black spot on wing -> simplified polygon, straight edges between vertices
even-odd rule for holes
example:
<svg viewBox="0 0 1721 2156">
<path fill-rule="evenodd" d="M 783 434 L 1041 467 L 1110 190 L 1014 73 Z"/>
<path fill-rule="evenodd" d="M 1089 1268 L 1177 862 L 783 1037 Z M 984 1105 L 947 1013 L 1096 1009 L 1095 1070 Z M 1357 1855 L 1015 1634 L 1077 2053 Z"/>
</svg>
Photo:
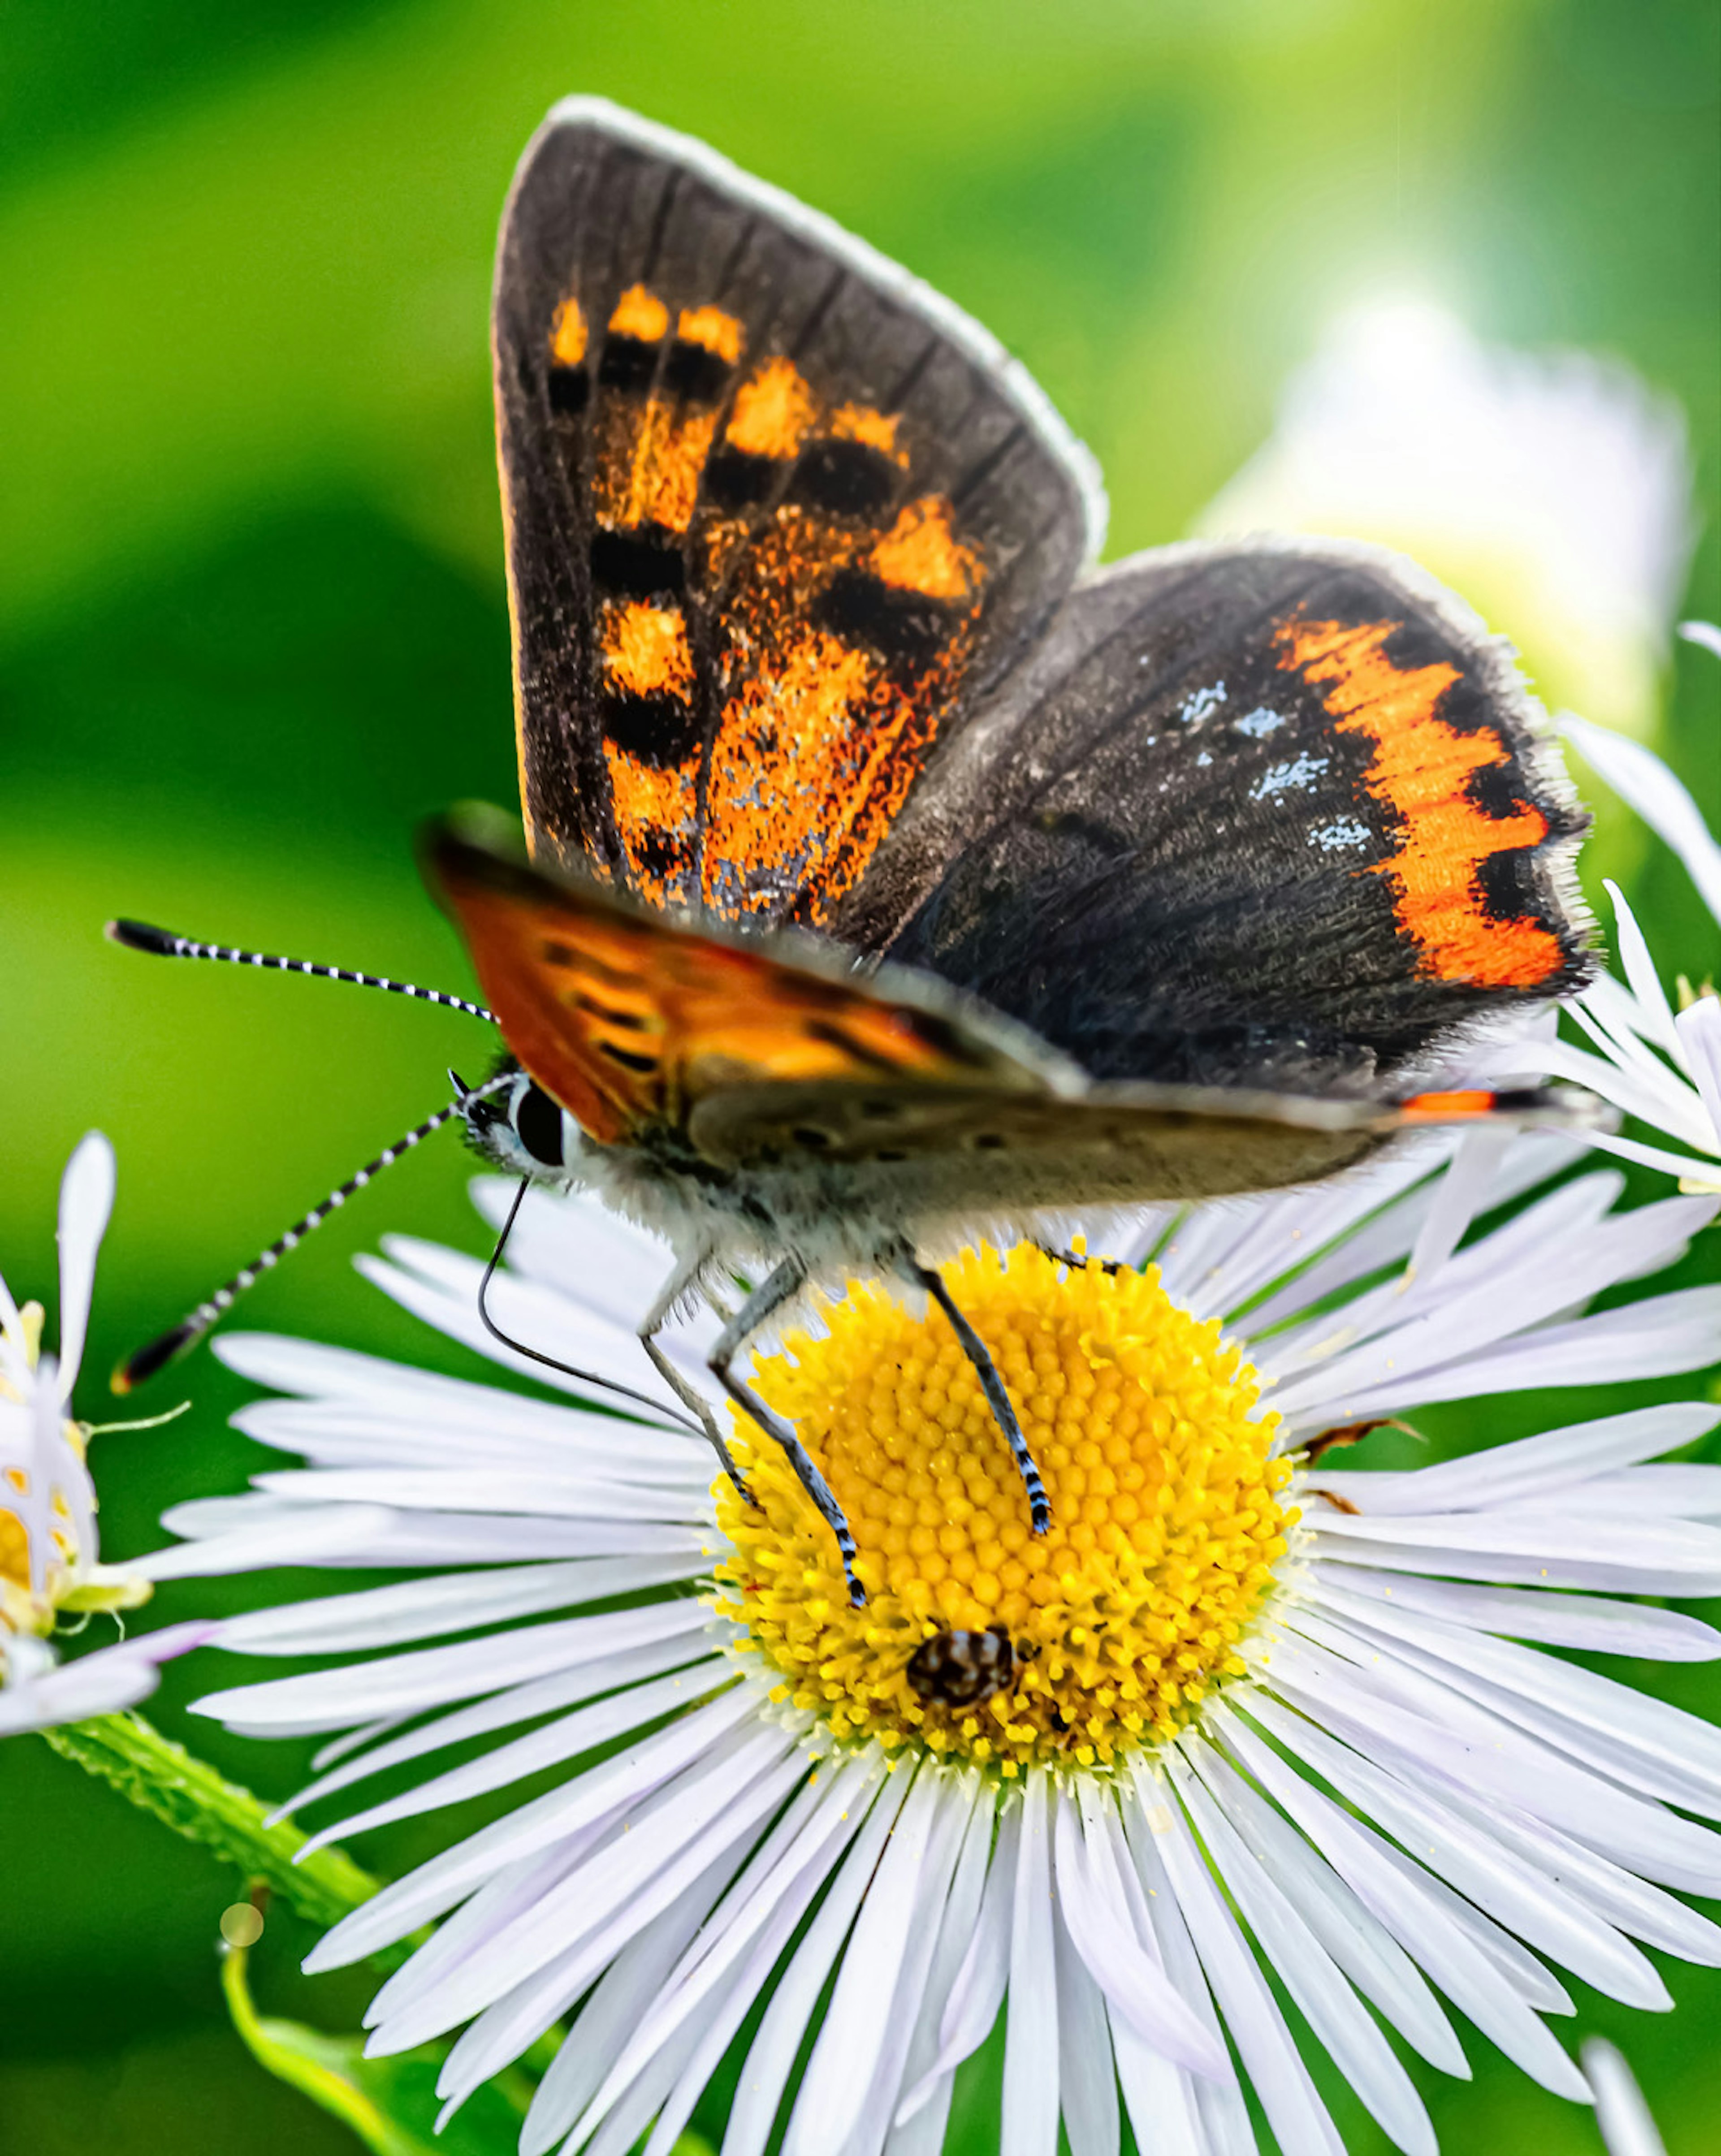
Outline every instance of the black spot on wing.
<svg viewBox="0 0 1721 2156">
<path fill-rule="evenodd" d="M 839 572 L 819 602 L 814 613 L 817 624 L 850 642 L 866 644 L 889 663 L 912 668 L 927 665 L 950 639 L 953 626 L 948 608 L 941 603 L 891 585 L 870 572 L 853 568 Z"/>
<path fill-rule="evenodd" d="M 1473 880 L 1475 891 L 1486 915 L 1492 921 L 1507 921 L 1529 916 L 1545 917 L 1536 892 L 1532 848 L 1504 850 L 1483 857 L 1477 865 Z"/>
<path fill-rule="evenodd" d="M 574 367 L 552 365 L 548 372 L 548 398 L 552 411 L 560 418 L 577 418 L 583 413 L 589 400 L 590 387 L 588 371 L 583 367 Z"/>
<path fill-rule="evenodd" d="M 598 377 L 601 388 L 622 394 L 636 394 L 649 390 L 655 373 L 660 346 L 659 343 L 612 332 L 605 340 Z"/>
<path fill-rule="evenodd" d="M 671 395 L 696 404 L 707 405 L 719 401 L 727 386 L 732 368 L 721 355 L 692 341 L 677 337 L 670 346 L 664 372 L 664 387 Z"/>
<path fill-rule="evenodd" d="M 783 466 L 777 460 L 725 446 L 717 449 L 707 459 L 701 480 L 701 496 L 721 511 L 732 511 L 754 506 L 768 499 L 781 475 Z"/>
<path fill-rule="evenodd" d="M 896 465 L 879 449 L 855 440 L 835 439 L 814 442 L 802 451 L 789 491 L 794 501 L 838 515 L 872 517 L 886 509 L 896 493 L 901 475 Z"/>
<path fill-rule="evenodd" d="M 647 767 L 657 768 L 681 765 L 693 753 L 701 738 L 699 721 L 690 704 L 674 696 L 607 693 L 599 697 L 600 714 L 604 737 L 616 747 Z"/>
<path fill-rule="evenodd" d="M 686 586 L 686 566 L 679 539 L 660 526 L 645 526 L 624 532 L 600 530 L 594 534 L 591 551 L 591 570 L 595 586 L 606 595 L 640 598 L 681 595 Z"/>
</svg>

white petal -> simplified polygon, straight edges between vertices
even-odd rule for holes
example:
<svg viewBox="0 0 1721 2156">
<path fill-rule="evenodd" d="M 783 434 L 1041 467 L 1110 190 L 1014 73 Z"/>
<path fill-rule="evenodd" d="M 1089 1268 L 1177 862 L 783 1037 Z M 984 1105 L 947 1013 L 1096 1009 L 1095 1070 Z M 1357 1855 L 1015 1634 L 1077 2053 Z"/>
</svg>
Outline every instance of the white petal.
<svg viewBox="0 0 1721 2156">
<path fill-rule="evenodd" d="M 702 1486 L 690 1483 L 684 1491 L 653 1486 L 634 1486 L 571 1469 L 563 1473 L 498 1471 L 475 1476 L 470 1469 L 439 1470 L 316 1468 L 267 1471 L 254 1477 L 254 1487 L 297 1503 L 352 1503 L 402 1508 L 530 1514 L 686 1524 L 704 1510 Z"/>
<path fill-rule="evenodd" d="M 1339 2138 L 1311 2081 L 1275 2000 L 1184 1824 L 1170 1811 L 1150 1774 L 1136 1776 L 1145 1819 L 1227 2027 L 1284 2156 L 1344 2156 Z"/>
<path fill-rule="evenodd" d="M 1370 1517 L 1486 1511 L 1523 1507 L 1598 1474 L 1642 1461 L 1695 1441 L 1721 1421 L 1721 1405 L 1693 1401 L 1637 1409 L 1488 1448 L 1425 1468 L 1398 1472 L 1320 1471 L 1320 1483 L 1353 1501 Z"/>
<path fill-rule="evenodd" d="M 902 2112 L 906 2117 L 925 2095 L 927 2087 L 953 2070 L 982 2046 L 995 2025 L 1009 1981 L 1009 1951 L 1022 1816 L 1020 1803 L 1002 1804 L 976 1924 L 953 1984 L 938 2026 L 937 2056 L 927 2072 L 927 2084 L 910 2089 L 905 2096 Z"/>
<path fill-rule="evenodd" d="M 322 1748 L 311 1763 L 328 1770 L 276 1810 L 275 1818 L 302 1811 L 331 1794 L 412 1759 L 566 1707 L 600 1693 L 621 1688 L 706 1658 L 712 1650 L 696 1635 L 677 1635 L 660 1642 L 514 1686 L 378 1743 L 408 1717 L 393 1717 L 365 1726 L 348 1739 Z"/>
<path fill-rule="evenodd" d="M 900 1771 L 890 1775 L 836 1877 L 778 1984 L 743 2065 L 719 2156 L 763 2156 L 788 2078 L 814 2020 L 818 1999 L 870 1882 L 884 1844 L 908 1790 L 909 1777 Z"/>
<path fill-rule="evenodd" d="M 1694 1596 L 1721 1593 L 1721 1529 L 1683 1521 L 1600 1520 L 1583 1511 L 1492 1512 L 1375 1517 L 1369 1514 L 1349 1515 L 1316 1503 L 1308 1511 L 1315 1555 L 1338 1565 L 1349 1559 L 1365 1564 L 1549 1587 L 1600 1588 L 1619 1592 Z"/>
<path fill-rule="evenodd" d="M 1340 1969 L 1425 2058 L 1446 2073 L 1467 2078 L 1470 2070 L 1450 2023 L 1409 1955 L 1319 1853 L 1204 1739 L 1186 1734 L 1182 1747 L 1225 1815 Z"/>
<path fill-rule="evenodd" d="M 1495 1587 L 1371 1570 L 1349 1563 L 1342 1568 L 1343 1581 L 1350 1589 L 1482 1630 L 1544 1645 L 1670 1661 L 1708 1661 L 1721 1657 L 1721 1632 L 1696 1618 L 1663 1609 L 1573 1594 Z M 1318 1593 L 1333 1573 L 1320 1565 L 1312 1568 L 1313 1584 Z"/>
<path fill-rule="evenodd" d="M 1022 1822 L 1012 1904 L 1000 2156 L 1056 2156 L 1060 2115 L 1056 1969 L 1053 1944 L 1051 1866 L 1051 1776 L 1040 1771 L 1027 1775 L 1022 1795 Z"/>
<path fill-rule="evenodd" d="M 1705 994 L 1681 1014 L 1676 1022 L 1678 1045 L 1689 1067 L 1708 1122 L 1710 1149 L 1721 1144 L 1721 1001 Z"/>
<path fill-rule="evenodd" d="M 231 1651 L 279 1656 L 323 1652 L 357 1653 L 505 1623 L 513 1619 L 633 1592 L 690 1575 L 700 1568 L 696 1552 L 688 1557 L 584 1560 L 454 1574 L 250 1612 L 229 1622 L 223 1640 Z"/>
<path fill-rule="evenodd" d="M 189 1621 L 87 1654 L 69 1664 L 54 1666 L 49 1661 L 43 1676 L 28 1675 L 0 1687 L 0 1736 L 40 1729 L 121 1712 L 152 1694 L 159 1681 L 160 1665 L 208 1640 L 217 1629 L 213 1625 Z M 13 1641 L 10 1652 L 16 1668 L 19 1643 Z"/>
<path fill-rule="evenodd" d="M 1582 2067 L 1595 2098 L 1598 2127 L 1609 2156 L 1667 2156 L 1666 2148 L 1647 2103 L 1621 2052 L 1603 2039 L 1592 2036 L 1585 2041 L 1581 2051 Z"/>
<path fill-rule="evenodd" d="M 1561 730 L 1617 795 L 1648 824 L 1681 859 L 1713 915 L 1721 921 L 1721 854 L 1693 796 L 1663 762 L 1649 749 L 1621 735 L 1568 714 L 1562 716 Z"/>
<path fill-rule="evenodd" d="M 1528 2075 L 1557 2093 L 1583 2097 L 1577 2075 L 1565 2053 L 1533 2014 L 1492 1956 L 1481 1950 L 1473 1922 L 1464 1922 L 1428 1876 L 1302 1779 L 1239 1717 L 1223 1708 L 1210 1721 L 1225 1747 L 1261 1784 L 1323 1852 L 1371 1911 L 1469 2019 Z M 1271 1702 L 1251 1700 L 1268 1727 L 1279 1719 Z"/>
<path fill-rule="evenodd" d="M 97 1255 L 111 1212 L 116 1185 L 116 1165 L 112 1147 L 103 1134 L 91 1131 L 80 1142 L 69 1159 L 60 1187 L 58 1230 L 60 1293 L 59 1358 L 60 1398 L 69 1400 L 78 1375 L 87 1336 Z"/>
<path fill-rule="evenodd" d="M 1228 1822 L 1224 1813 L 1174 1747 L 1165 1754 L 1165 1769 L 1205 1849 L 1209 1865 L 1250 1927 L 1260 1953 L 1274 1971 L 1355 2093 L 1397 2146 L 1412 2156 L 1436 2156 L 1437 2144 L 1426 2111 L 1401 2064 L 1331 1958 Z"/>
<path fill-rule="evenodd" d="M 383 1507 L 355 1505 L 339 1507 L 275 1507 L 255 1523 L 149 1553 L 129 1568 L 153 1581 L 222 1576 L 280 1566 L 315 1564 L 344 1553 L 368 1553 L 386 1533 L 393 1516 Z M 177 1532 L 175 1518 L 191 1511 L 189 1507 L 175 1508 L 163 1517 L 163 1525 Z"/>
<path fill-rule="evenodd" d="M 905 2066 L 904 2091 L 893 2117 L 896 2127 L 903 2127 L 949 2082 L 954 2068 L 933 2071 L 939 2049 L 940 2033 L 977 1933 L 992 1859 L 996 1803 L 990 1786 L 980 1780 L 950 1892 L 940 1919 L 936 1950 L 927 1981 L 925 2002 Z M 1004 1952 L 1001 1937 L 999 1949 L 1000 1961 Z"/>
<path fill-rule="evenodd" d="M 575 1460 L 613 1479 L 677 1483 L 710 1474 L 711 1455 L 706 1440 L 629 1417 L 535 1402 L 491 1388 L 476 1389 L 483 1407 L 440 1401 L 428 1405 L 408 1392 L 403 1411 L 388 1412 L 372 1400 L 266 1399 L 249 1403 L 234 1414 L 232 1425 L 260 1442 L 328 1466 L 460 1466 L 478 1455 L 510 1467 L 566 1470 Z M 531 1418 L 509 1413 L 510 1407 L 533 1409 Z"/>
<path fill-rule="evenodd" d="M 701 1631 L 710 1617 L 701 1604 L 684 1600 L 565 1620 L 357 1666 L 306 1673 L 209 1695 L 195 1703 L 193 1710 L 249 1733 L 303 1733 L 435 1707 L 491 1692 L 577 1665 L 599 1663 L 609 1656 L 681 1634 Z"/>
<path fill-rule="evenodd" d="M 1061 1922 L 1055 1926 L 1056 1980 L 1059 2009 L 1060 2072 L 1063 2123 L 1071 2156 L 1117 2156 L 1120 2143 L 1117 2076 L 1105 1998 L 1071 1942 L 1067 1930 Z"/>
<path fill-rule="evenodd" d="M 501 1868 L 613 1817 L 681 1771 L 690 1762 L 740 1740 L 734 1731 L 758 1711 L 746 1686 L 741 1686 L 558 1788 L 510 1813 L 389 1885 L 332 1928 L 312 1951 L 304 1966 L 312 1974 L 342 1967 L 393 1943 L 462 1900 Z"/>
<path fill-rule="evenodd" d="M 1059 1795 L 1053 1816 L 1060 1908 L 1076 1948 L 1114 2010 L 1143 2041 L 1178 2065 L 1197 2073 L 1223 2078 L 1229 2063 L 1205 2027 L 1169 1983 L 1158 1961 L 1117 1914 L 1124 1897 L 1119 1871 L 1123 1834 L 1107 1804 L 1084 1785 L 1075 1798 Z"/>
<path fill-rule="evenodd" d="M 624 1690 L 571 1712 L 406 1791 L 327 1825 L 308 1839 L 301 1854 L 306 1856 L 327 1844 L 479 1796 L 579 1757 L 704 1698 L 732 1679 L 731 1667 L 722 1661 L 708 1661 Z"/>
</svg>

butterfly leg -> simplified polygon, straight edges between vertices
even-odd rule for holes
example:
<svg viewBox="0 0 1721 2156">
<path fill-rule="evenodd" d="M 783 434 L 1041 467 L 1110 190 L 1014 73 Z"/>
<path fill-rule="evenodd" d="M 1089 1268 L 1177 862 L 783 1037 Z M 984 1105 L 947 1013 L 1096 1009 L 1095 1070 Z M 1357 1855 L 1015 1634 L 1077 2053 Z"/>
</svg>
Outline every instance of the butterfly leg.
<svg viewBox="0 0 1721 2156">
<path fill-rule="evenodd" d="M 639 1328 L 640 1342 L 662 1379 L 698 1422 L 736 1490 L 749 1505 L 758 1503 L 734 1461 L 715 1419 L 709 1400 L 687 1381 L 660 1345 L 656 1337 L 683 1296 L 694 1286 L 711 1253 L 701 1248 L 679 1260 Z"/>
<path fill-rule="evenodd" d="M 1050 1507 L 1043 1481 L 1001 1378 L 986 1346 L 957 1305 L 940 1272 L 906 1255 L 897 1261 L 903 1276 L 932 1296 L 949 1321 L 975 1372 L 995 1419 L 1017 1464 L 1029 1499 L 1032 1531 L 1038 1536 L 1047 1532 L 1051 1523 Z"/>
<path fill-rule="evenodd" d="M 1097 1265 L 1110 1277 L 1124 1269 L 1122 1260 L 1097 1258 L 1035 1239 L 1033 1246 L 1054 1262 L 1064 1265 L 1073 1270 L 1081 1270 Z"/>
<path fill-rule="evenodd" d="M 793 1425 L 771 1409 L 747 1384 L 732 1374 L 731 1365 L 747 1339 L 799 1291 L 805 1279 L 805 1268 L 797 1258 L 785 1258 L 751 1294 L 738 1313 L 725 1327 L 709 1357 L 709 1367 L 732 1399 L 766 1432 L 786 1455 L 804 1488 L 830 1527 L 837 1544 L 852 1606 L 863 1606 L 867 1596 L 854 1570 L 856 1547 L 845 1513 L 817 1466 L 802 1444 Z"/>
</svg>

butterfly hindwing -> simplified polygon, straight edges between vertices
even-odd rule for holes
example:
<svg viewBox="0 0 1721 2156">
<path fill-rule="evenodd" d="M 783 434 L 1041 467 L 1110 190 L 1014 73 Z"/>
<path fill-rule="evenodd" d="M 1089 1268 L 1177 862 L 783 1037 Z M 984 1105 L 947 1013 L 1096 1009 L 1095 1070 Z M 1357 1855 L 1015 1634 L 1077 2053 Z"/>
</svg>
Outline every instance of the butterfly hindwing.
<svg viewBox="0 0 1721 2156">
<path fill-rule="evenodd" d="M 604 878 L 652 905 L 704 910 L 722 920 L 822 927 L 866 868 L 928 758 L 1033 641 L 1097 544 L 1103 506 L 1085 460 L 1032 384 L 967 318 L 855 241 L 699 146 L 590 99 L 557 107 L 525 154 L 503 223 L 494 312 L 496 383 L 515 635 L 521 789 L 534 857 Z"/>
<path fill-rule="evenodd" d="M 1458 603 L 1397 556 L 1338 542 L 1282 541 L 1168 548 L 1120 565 L 1078 588 L 1035 657 L 941 762 L 834 922 L 834 931 L 948 980 L 1026 1024 L 1100 1078 L 1364 1096 L 1414 1067 L 1456 1025 L 1580 986 L 1588 970 L 1581 908 L 1569 864 L 1585 823 L 1508 652 Z"/>
</svg>

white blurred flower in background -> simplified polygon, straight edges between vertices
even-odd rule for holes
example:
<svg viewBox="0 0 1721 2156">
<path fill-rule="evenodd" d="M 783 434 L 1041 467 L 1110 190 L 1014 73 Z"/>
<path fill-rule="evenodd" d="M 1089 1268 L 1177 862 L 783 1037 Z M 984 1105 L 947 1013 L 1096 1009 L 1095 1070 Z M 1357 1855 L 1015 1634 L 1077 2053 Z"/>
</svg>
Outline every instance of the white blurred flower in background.
<svg viewBox="0 0 1721 2156">
<path fill-rule="evenodd" d="M 1609 2156 L 1667 2156 L 1666 2148 L 1630 2066 L 1616 2047 L 1602 2038 L 1591 2037 L 1581 2046 L 1581 2062 L 1595 2100 L 1597 2125 Z"/>
<path fill-rule="evenodd" d="M 1212 537 L 1269 529 L 1368 538 L 1407 552 L 1452 586 L 1518 646 L 1544 701 L 1641 737 L 1654 726 L 1661 671 L 1696 529 L 1685 429 L 1678 409 L 1621 364 L 1575 352 L 1523 352 L 1481 343 L 1456 316 L 1431 303 L 1379 302 L 1342 316 L 1315 357 L 1289 381 L 1271 436 L 1198 520 L 1197 531 Z"/>
<path fill-rule="evenodd" d="M 85 1460 L 90 1430 L 67 1414 L 87 1335 L 97 1254 L 111 1209 L 115 1182 L 114 1153 L 105 1137 L 92 1132 L 75 1148 L 63 1179 L 59 1204 L 60 1324 L 59 1358 L 40 1351 L 44 1312 L 39 1303 L 18 1304 L 0 1277 L 0 1736 L 110 1713 L 133 1705 L 155 1689 L 160 1662 L 198 1644 L 213 1628 L 200 1625 L 180 1625 L 105 1648 L 63 1667 L 48 1639 L 65 1620 L 136 1608 L 153 1592 L 146 1578 L 100 1563 L 95 1493 Z"/>
</svg>

